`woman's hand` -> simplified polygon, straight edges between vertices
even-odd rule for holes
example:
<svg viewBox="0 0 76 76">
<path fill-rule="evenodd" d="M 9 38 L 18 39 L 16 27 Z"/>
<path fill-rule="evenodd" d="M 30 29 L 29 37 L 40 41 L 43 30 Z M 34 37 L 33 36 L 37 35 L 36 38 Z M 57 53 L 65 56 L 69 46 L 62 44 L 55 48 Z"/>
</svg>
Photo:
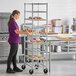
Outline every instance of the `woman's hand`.
<svg viewBox="0 0 76 76">
<path fill-rule="evenodd" d="M 17 28 L 15 31 L 16 34 L 24 34 L 29 35 L 31 34 L 27 31 L 21 30 L 20 32 Z"/>
<path fill-rule="evenodd" d="M 25 35 L 29 35 L 31 34 L 27 31 L 23 33 L 27 34 Z"/>
</svg>

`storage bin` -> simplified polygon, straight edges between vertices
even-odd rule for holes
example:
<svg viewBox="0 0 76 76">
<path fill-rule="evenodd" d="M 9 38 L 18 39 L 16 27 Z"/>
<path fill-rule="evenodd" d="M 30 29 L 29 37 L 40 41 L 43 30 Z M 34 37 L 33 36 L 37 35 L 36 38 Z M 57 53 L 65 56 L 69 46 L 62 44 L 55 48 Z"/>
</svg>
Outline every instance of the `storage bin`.
<svg viewBox="0 0 76 76">
<path fill-rule="evenodd" d="M 62 26 L 53 26 L 52 29 L 53 32 L 61 34 L 62 32 Z"/>
<path fill-rule="evenodd" d="M 60 19 L 53 19 L 52 22 L 53 25 L 57 26 L 61 26 L 62 24 L 62 20 Z"/>
</svg>

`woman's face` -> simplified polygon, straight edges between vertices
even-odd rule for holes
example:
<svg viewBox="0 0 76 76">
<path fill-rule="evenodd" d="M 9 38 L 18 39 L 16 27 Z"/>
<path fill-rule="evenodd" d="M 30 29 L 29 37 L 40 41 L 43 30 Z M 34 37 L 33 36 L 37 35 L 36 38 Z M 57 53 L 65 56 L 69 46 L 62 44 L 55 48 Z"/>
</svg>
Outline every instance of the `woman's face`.
<svg viewBox="0 0 76 76">
<path fill-rule="evenodd" d="M 15 13 L 14 17 L 17 21 L 18 17 L 19 19 L 20 13 L 16 14 Z"/>
</svg>

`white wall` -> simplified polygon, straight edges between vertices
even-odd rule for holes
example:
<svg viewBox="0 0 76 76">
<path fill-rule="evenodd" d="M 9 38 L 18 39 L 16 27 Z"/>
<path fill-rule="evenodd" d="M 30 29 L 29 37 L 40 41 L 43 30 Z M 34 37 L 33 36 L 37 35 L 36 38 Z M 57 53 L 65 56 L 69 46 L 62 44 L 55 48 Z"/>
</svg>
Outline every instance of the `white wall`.
<svg viewBox="0 0 76 76">
<path fill-rule="evenodd" d="M 11 12 L 16 9 L 20 11 L 21 13 L 20 19 L 18 20 L 18 24 L 20 24 L 24 22 L 23 19 L 24 21 L 24 2 L 27 0 L 0 0 L 0 12 Z"/>
<path fill-rule="evenodd" d="M 49 16 L 48 14 L 49 18 L 49 24 L 51 19 L 61 18 L 63 20 L 63 24 L 67 24 L 71 25 L 72 23 L 72 18 L 76 16 L 76 10 L 75 12 L 76 5 L 75 7 L 76 3 L 76 0 L 0 0 L 0 12 L 11 12 L 15 9 L 19 10 L 21 13 L 20 20 L 19 18 L 18 23 L 19 25 L 23 23 L 24 21 L 23 22 L 24 16 L 24 3 L 27 2 L 27 3 L 30 2 L 28 3 L 34 2 L 32 3 L 37 2 L 48 2 L 49 4 Z"/>
</svg>

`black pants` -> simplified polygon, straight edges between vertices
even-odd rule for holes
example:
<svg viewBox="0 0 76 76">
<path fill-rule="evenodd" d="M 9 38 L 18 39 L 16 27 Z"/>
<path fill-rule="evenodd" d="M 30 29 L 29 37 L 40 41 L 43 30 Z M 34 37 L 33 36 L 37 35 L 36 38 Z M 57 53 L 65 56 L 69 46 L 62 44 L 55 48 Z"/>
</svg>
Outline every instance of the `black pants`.
<svg viewBox="0 0 76 76">
<path fill-rule="evenodd" d="M 18 43 L 9 43 L 10 45 L 10 51 L 7 62 L 7 68 L 10 68 L 11 67 L 11 63 L 13 63 L 13 66 L 14 68 L 17 67 L 16 62 L 16 57 L 18 49 Z"/>
</svg>

